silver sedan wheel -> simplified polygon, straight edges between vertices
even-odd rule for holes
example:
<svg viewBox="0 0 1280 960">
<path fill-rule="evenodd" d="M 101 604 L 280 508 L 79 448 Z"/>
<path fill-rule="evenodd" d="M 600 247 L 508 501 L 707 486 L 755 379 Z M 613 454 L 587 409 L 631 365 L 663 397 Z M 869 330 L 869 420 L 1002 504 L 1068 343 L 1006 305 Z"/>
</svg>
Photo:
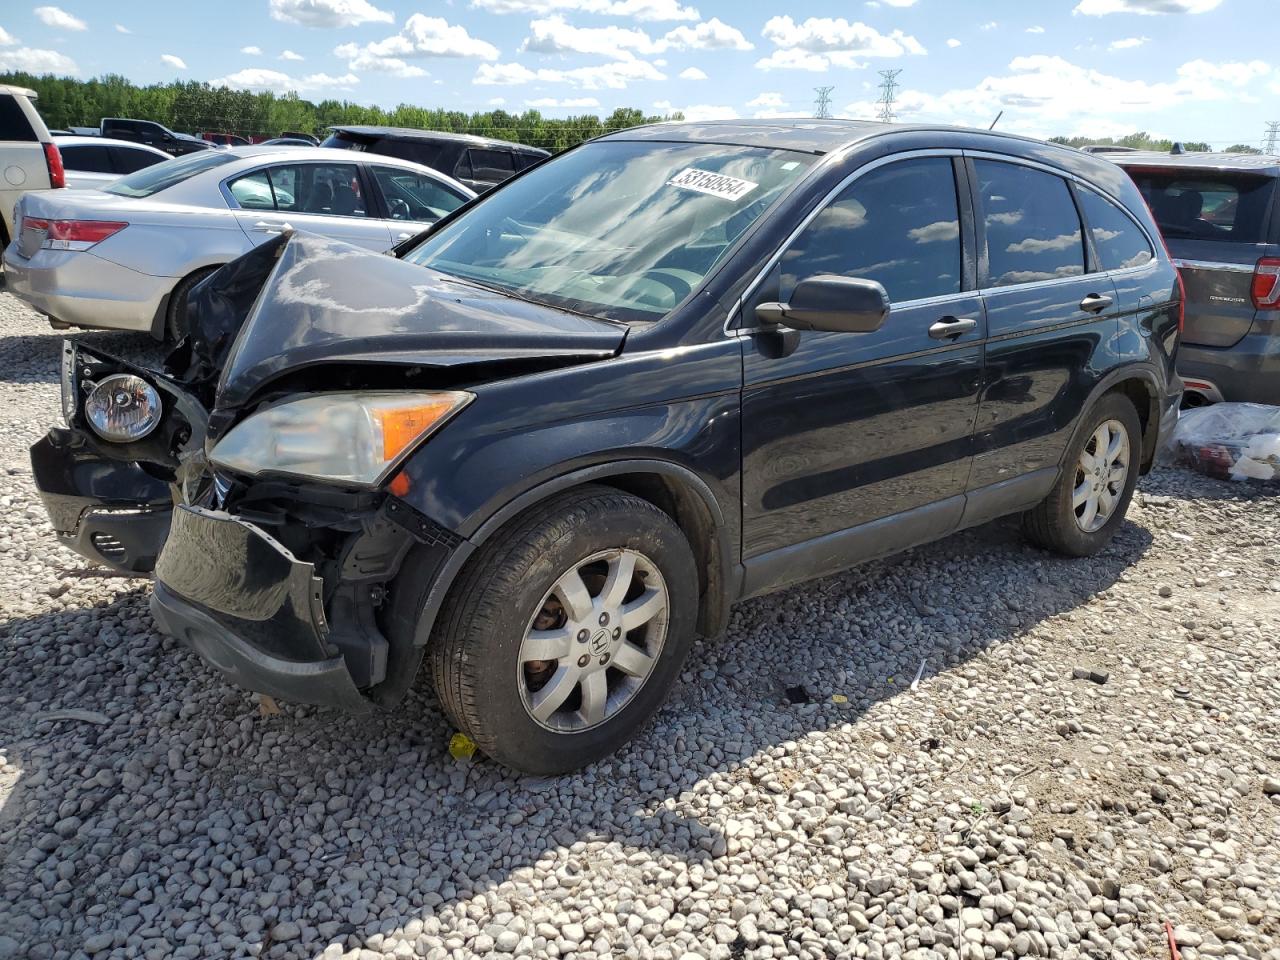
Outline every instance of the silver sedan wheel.
<svg viewBox="0 0 1280 960">
<path fill-rule="evenodd" d="M 660 571 L 646 556 L 629 548 L 597 552 L 562 573 L 545 596 L 527 627 L 518 655 L 517 680 L 525 709 L 536 723 L 555 732 L 574 733 L 590 729 L 608 720 L 631 701 L 655 669 L 665 641 L 669 617 L 668 592 Z"/>
<path fill-rule="evenodd" d="M 1092 533 L 1102 528 L 1110 519 L 1123 494 L 1130 468 L 1130 440 L 1124 425 L 1112 418 L 1098 426 L 1082 451 L 1078 460 L 1072 502 L 1077 524 L 1085 533 Z"/>
</svg>

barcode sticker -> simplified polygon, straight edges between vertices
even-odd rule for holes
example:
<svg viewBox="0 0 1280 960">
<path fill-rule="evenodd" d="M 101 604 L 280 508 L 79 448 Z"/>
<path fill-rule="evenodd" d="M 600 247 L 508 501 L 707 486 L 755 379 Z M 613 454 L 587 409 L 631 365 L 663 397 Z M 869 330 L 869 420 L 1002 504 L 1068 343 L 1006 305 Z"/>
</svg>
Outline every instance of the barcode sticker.
<svg viewBox="0 0 1280 960">
<path fill-rule="evenodd" d="M 687 168 L 667 181 L 668 185 L 690 190 L 730 200 L 739 200 L 757 187 L 757 183 L 725 175 L 693 168 Z"/>
</svg>

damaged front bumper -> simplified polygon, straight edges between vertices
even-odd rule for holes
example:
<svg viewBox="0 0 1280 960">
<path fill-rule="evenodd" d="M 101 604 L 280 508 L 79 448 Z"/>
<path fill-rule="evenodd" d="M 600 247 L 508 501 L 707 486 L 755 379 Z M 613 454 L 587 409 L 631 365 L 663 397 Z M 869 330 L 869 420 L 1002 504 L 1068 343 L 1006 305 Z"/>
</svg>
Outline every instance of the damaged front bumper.
<svg viewBox="0 0 1280 960">
<path fill-rule="evenodd" d="M 372 705 L 359 691 L 340 649 L 328 641 L 329 630 L 324 609 L 324 584 L 312 564 L 298 560 L 281 544 L 253 525 L 228 514 L 181 505 L 176 509 L 170 533 L 156 569 L 157 580 L 151 601 L 152 614 L 163 631 L 179 639 L 238 686 L 291 701 L 336 706 L 352 712 L 367 712 Z M 385 673 L 386 641 L 378 636 L 372 655 L 375 675 Z"/>
</svg>

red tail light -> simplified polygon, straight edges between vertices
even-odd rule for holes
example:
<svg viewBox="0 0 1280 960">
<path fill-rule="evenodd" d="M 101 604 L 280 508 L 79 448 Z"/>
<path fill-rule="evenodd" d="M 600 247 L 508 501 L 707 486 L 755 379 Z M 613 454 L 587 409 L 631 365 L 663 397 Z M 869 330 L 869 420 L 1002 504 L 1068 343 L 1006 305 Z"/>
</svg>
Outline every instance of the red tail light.
<svg viewBox="0 0 1280 960">
<path fill-rule="evenodd" d="M 1280 310 L 1280 258 L 1266 257 L 1258 261 L 1252 278 L 1251 295 L 1254 307 L 1259 310 Z"/>
<path fill-rule="evenodd" d="M 50 182 L 51 188 L 65 188 L 65 173 L 61 154 L 56 144 L 47 141 L 43 146 Z"/>
<path fill-rule="evenodd" d="M 24 217 L 22 225 L 24 231 L 30 229 L 45 231 L 45 239 L 41 246 L 46 249 L 84 250 L 106 239 L 128 226 L 128 222 L 84 220 L 49 220 L 40 218 Z"/>
</svg>

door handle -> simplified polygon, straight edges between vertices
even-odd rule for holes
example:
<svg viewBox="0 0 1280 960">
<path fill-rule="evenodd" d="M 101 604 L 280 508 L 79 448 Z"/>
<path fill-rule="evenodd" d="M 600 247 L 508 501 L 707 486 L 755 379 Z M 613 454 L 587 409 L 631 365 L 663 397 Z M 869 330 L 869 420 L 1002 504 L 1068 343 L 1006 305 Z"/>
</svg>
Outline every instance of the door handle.
<svg viewBox="0 0 1280 960">
<path fill-rule="evenodd" d="M 929 327 L 928 332 L 930 337 L 937 339 L 953 339 L 964 333 L 969 332 L 977 328 L 977 320 L 972 318 L 960 318 L 949 316 L 940 319 Z"/>
<path fill-rule="evenodd" d="M 1114 298 L 1108 295 L 1091 293 L 1080 302 L 1079 306 L 1082 311 L 1096 314 L 1101 312 L 1113 304 Z"/>
<path fill-rule="evenodd" d="M 415 235 L 410 232 L 402 232 L 397 234 L 395 238 L 397 242 L 401 242 Z"/>
<path fill-rule="evenodd" d="M 280 233 L 287 228 L 287 224 L 277 222 L 265 221 L 259 221 L 253 224 L 254 231 L 259 232 L 273 234 Z"/>
</svg>

